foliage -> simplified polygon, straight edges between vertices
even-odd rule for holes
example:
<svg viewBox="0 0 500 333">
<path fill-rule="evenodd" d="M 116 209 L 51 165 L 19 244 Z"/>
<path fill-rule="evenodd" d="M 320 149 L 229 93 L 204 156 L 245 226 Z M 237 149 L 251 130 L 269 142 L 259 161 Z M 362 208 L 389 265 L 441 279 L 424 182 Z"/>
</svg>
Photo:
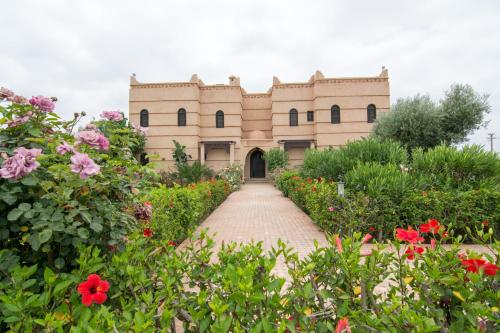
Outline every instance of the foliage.
<svg viewBox="0 0 500 333">
<path fill-rule="evenodd" d="M 267 168 L 269 172 L 271 172 L 278 168 L 286 168 L 289 164 L 289 157 L 287 152 L 278 148 L 273 148 L 268 151 L 264 153 L 263 158 L 267 163 Z"/>
<path fill-rule="evenodd" d="M 82 115 L 77 113 L 72 121 L 66 122 L 60 119 L 56 113 L 44 109 L 32 99 L 29 103 L 24 100 L 17 102 L 5 101 L 0 108 L 0 122 L 7 125 L 0 128 L 2 176 L 0 180 L 0 237 L 2 249 L 8 249 L 12 255 L 17 256 L 26 265 L 38 264 L 40 271 L 47 265 L 53 270 L 68 271 L 75 265 L 74 259 L 78 256 L 76 250 L 81 244 L 96 245 L 105 251 L 109 247 L 121 246 L 124 237 L 137 226 L 130 209 L 136 200 L 135 195 L 150 186 L 155 177 L 150 170 L 141 167 L 130 152 L 131 147 L 137 146 L 141 140 L 138 134 L 131 133 L 124 120 L 119 124 L 109 125 L 99 122 L 112 139 L 111 144 L 94 123 L 84 128 L 87 135 L 78 138 L 92 141 L 76 141 L 71 132 Z M 8 164 L 20 158 L 19 149 L 28 149 L 33 152 L 39 152 L 38 157 L 24 160 L 30 167 L 17 164 L 15 168 L 24 172 L 14 177 Z M 50 105 L 50 99 L 38 96 L 43 100 Z M 23 122 L 15 121 L 23 118 Z"/>
<path fill-rule="evenodd" d="M 445 96 L 437 105 L 433 103 L 428 95 L 419 95 L 398 100 L 392 107 L 391 111 L 380 117 L 374 127 L 373 132 L 376 137 L 398 141 L 407 147 L 410 151 L 418 147 L 425 149 L 431 148 L 442 143 L 449 145 L 464 142 L 468 135 L 485 124 L 484 119 L 491 108 L 489 104 L 487 95 L 481 95 L 474 91 L 470 85 L 454 84 L 445 92 Z"/>
<path fill-rule="evenodd" d="M 186 238 L 189 233 L 195 227 L 227 197 L 231 190 L 229 184 L 223 180 L 212 180 L 204 182 L 190 185 L 186 187 L 181 187 L 177 184 L 172 188 L 168 188 L 164 186 L 151 190 L 144 199 L 150 202 L 154 208 L 151 223 L 151 227 L 155 233 L 159 233 L 167 240 L 171 240 L 179 243 Z"/>
<path fill-rule="evenodd" d="M 476 145 L 466 146 L 459 150 L 452 147 L 440 146 L 430 149 L 426 152 L 421 149 L 417 149 L 413 153 L 412 169 L 416 173 L 429 175 L 432 180 L 433 185 L 439 187 L 466 188 L 474 188 L 491 183 L 491 187 L 496 186 L 500 183 L 500 160 L 495 153 L 488 152 Z"/>
<path fill-rule="evenodd" d="M 243 181 L 243 169 L 241 165 L 237 164 L 233 164 L 229 166 L 220 170 L 217 175 L 218 179 L 222 179 L 228 183 L 233 191 L 234 191 L 240 188 L 241 184 Z"/>
<path fill-rule="evenodd" d="M 482 228 L 482 221 L 488 221 L 489 225 L 496 226 L 500 220 L 500 191 L 488 188 L 469 190 L 444 189 L 440 190 L 430 188 L 425 190 L 418 188 L 429 182 L 424 178 L 416 177 L 406 172 L 397 171 L 392 165 L 382 166 L 362 164 L 348 174 L 346 185 L 345 197 L 338 197 L 337 184 L 323 179 L 304 179 L 292 172 L 285 172 L 276 180 L 276 186 L 302 209 L 309 214 L 313 221 L 328 232 L 351 235 L 355 232 L 374 232 L 379 239 L 390 237 L 395 227 L 399 225 L 413 225 L 425 222 L 429 216 L 441 220 L 444 225 L 455 230 L 459 234 L 465 237 L 467 229 Z"/>
<path fill-rule="evenodd" d="M 393 164 L 398 165 L 407 163 L 407 155 L 405 149 L 401 147 L 398 143 L 391 141 L 384 141 L 374 138 L 369 138 L 351 142 L 338 149 L 310 150 L 306 150 L 301 174 L 306 178 L 314 178 L 321 177 L 333 180 L 340 180 L 344 179 L 346 173 L 351 170 L 359 163 L 376 162 L 382 164 Z"/>
<path fill-rule="evenodd" d="M 202 165 L 200 161 L 195 161 L 190 164 L 189 165 L 188 160 L 192 157 L 186 153 L 186 146 L 181 144 L 175 140 L 173 140 L 175 147 L 172 155 L 175 161 L 177 172 L 175 173 L 171 173 L 168 178 L 176 179 L 177 182 L 181 184 L 186 184 L 195 183 L 204 180 L 206 180 L 214 176 L 214 172 L 208 166 Z"/>
<path fill-rule="evenodd" d="M 0 250 L 0 323 L 2 330 L 16 332 L 68 331 L 79 332 L 95 331 L 104 332 L 174 332 L 175 318 L 181 323 L 185 332 L 332 332 L 342 319 L 355 332 L 439 332 L 498 331 L 499 275 L 496 271 L 500 242 L 492 241 L 491 232 L 476 235 L 478 243 L 490 243 L 491 252 L 485 254 L 481 266 L 466 268 L 465 263 L 479 257 L 476 253 L 459 254 L 460 239 L 454 239 L 452 248 L 441 246 L 442 234 L 427 234 L 426 239 L 435 239 L 435 245 L 413 255 L 411 250 L 419 244 L 403 244 L 397 238 L 386 245 L 374 244 L 368 254 L 363 246 L 369 239 L 358 233 L 349 238 L 330 237 L 327 247 L 317 247 L 304 258 L 280 241 L 272 251 L 264 252 L 261 243 L 238 246 L 233 243 L 225 245 L 214 255 L 214 242 L 203 233 L 193 239 L 187 247 L 180 251 L 168 244 L 160 233 L 148 239 L 136 234 L 130 236 L 125 247 L 109 260 L 95 247 L 79 248 L 78 267 L 68 273 L 55 273 L 47 267 L 41 284 L 33 283 L 33 274 L 38 268 L 5 261 L 5 250 Z M 86 307 L 76 289 L 92 273 L 96 273 L 110 285 L 105 302 Z M 284 261 L 289 273 L 289 283 L 272 271 L 278 260 Z"/>
</svg>

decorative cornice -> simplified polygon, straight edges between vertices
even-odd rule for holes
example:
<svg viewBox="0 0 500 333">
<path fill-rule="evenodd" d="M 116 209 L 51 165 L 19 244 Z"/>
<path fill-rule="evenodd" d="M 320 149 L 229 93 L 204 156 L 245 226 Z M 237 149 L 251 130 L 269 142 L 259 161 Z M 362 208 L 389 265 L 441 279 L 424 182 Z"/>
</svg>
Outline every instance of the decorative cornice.
<svg viewBox="0 0 500 333">
<path fill-rule="evenodd" d="M 240 86 L 236 86 L 220 85 L 206 85 L 200 87 L 200 90 L 222 90 L 237 89 L 241 89 Z"/>
<path fill-rule="evenodd" d="M 282 84 L 274 85 L 273 84 L 273 88 L 279 89 L 292 88 L 309 88 L 313 87 L 314 84 L 310 83 L 280 83 Z"/>
<path fill-rule="evenodd" d="M 320 79 L 316 80 L 316 82 L 321 83 L 337 83 L 358 82 L 383 82 L 388 81 L 388 77 L 364 77 L 366 78 L 360 77 L 355 77 L 349 78 L 351 77 L 347 77 L 345 78 L 330 78 Z"/>
<path fill-rule="evenodd" d="M 270 98 L 271 96 L 271 94 L 269 93 L 253 93 L 249 94 L 245 94 L 244 93 L 243 98 Z"/>
<path fill-rule="evenodd" d="M 175 82 L 171 83 L 149 83 L 131 84 L 130 88 L 161 88 L 180 87 L 193 87 L 198 85 L 197 83 L 183 82 Z"/>
</svg>

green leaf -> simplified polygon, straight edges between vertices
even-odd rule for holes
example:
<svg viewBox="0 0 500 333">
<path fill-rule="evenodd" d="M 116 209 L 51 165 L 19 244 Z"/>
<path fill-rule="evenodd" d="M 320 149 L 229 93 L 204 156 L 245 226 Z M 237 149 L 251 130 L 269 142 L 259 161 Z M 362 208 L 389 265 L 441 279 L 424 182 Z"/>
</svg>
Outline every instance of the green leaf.
<svg viewBox="0 0 500 333">
<path fill-rule="evenodd" d="M 39 233 L 39 238 L 40 244 L 42 244 L 46 242 L 51 239 L 52 234 L 52 230 L 50 229 L 46 229 Z"/>
<path fill-rule="evenodd" d="M 7 219 L 10 221 L 16 221 L 24 212 L 17 208 L 15 208 L 9 212 L 7 216 Z"/>
<path fill-rule="evenodd" d="M 21 183 L 27 186 L 33 186 L 37 184 L 38 184 L 39 180 L 35 176 L 31 175 L 28 176 L 21 179 Z"/>
<path fill-rule="evenodd" d="M 90 224 L 90 228 L 96 232 L 96 233 L 100 233 L 103 230 L 103 226 L 99 223 L 95 222 L 93 222 Z"/>
<path fill-rule="evenodd" d="M 89 237 L 89 231 L 86 229 L 82 228 L 78 228 L 77 231 L 78 234 L 80 238 L 84 239 L 88 239 Z"/>
<path fill-rule="evenodd" d="M 6 203 L 9 205 L 12 205 L 16 202 L 17 198 L 17 197 L 12 194 L 8 192 L 4 192 L 0 193 L 0 199 L 1 199 Z"/>
<path fill-rule="evenodd" d="M 36 251 L 38 251 L 39 248 L 40 250 L 40 239 L 38 239 L 38 234 L 32 234 L 28 239 L 28 243 L 30 243 L 32 249 Z"/>
<path fill-rule="evenodd" d="M 86 211 L 82 211 L 81 213 L 80 211 L 80 214 L 85 222 L 90 223 L 92 222 L 92 217 L 90 213 Z"/>
<path fill-rule="evenodd" d="M 54 289 L 54 293 L 55 295 L 65 291 L 73 282 L 72 280 L 64 280 L 56 285 Z"/>
<path fill-rule="evenodd" d="M 65 260 L 63 258 L 59 257 L 54 261 L 54 263 L 55 267 L 59 269 L 62 269 L 63 268 L 65 264 Z"/>
<path fill-rule="evenodd" d="M 21 203 L 18 207 L 18 209 L 24 212 L 26 212 L 30 210 L 31 208 L 31 204 L 27 203 Z"/>
<path fill-rule="evenodd" d="M 21 318 L 16 316 L 10 316 L 3 320 L 6 323 L 13 323 L 21 320 Z"/>
<path fill-rule="evenodd" d="M 48 284 L 50 285 L 54 283 L 56 279 L 56 275 L 54 273 L 50 268 L 46 267 L 44 271 L 44 281 Z"/>
</svg>

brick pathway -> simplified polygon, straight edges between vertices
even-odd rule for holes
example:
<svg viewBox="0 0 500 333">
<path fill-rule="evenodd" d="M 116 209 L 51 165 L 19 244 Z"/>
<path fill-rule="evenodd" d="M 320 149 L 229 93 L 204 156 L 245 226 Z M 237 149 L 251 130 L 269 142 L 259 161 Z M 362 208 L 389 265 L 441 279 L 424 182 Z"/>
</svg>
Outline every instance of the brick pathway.
<svg viewBox="0 0 500 333">
<path fill-rule="evenodd" d="M 314 239 L 321 245 L 326 245 L 327 241 L 324 234 L 317 225 L 290 200 L 286 198 L 272 185 L 268 183 L 247 183 L 238 191 L 231 194 L 222 205 L 215 210 L 200 226 L 198 230 L 208 228 L 210 236 L 216 240 L 216 250 L 223 242 L 227 243 L 233 241 L 237 243 L 255 241 L 262 241 L 264 249 L 269 250 L 280 239 L 292 247 L 303 257 L 314 248 Z M 275 271 L 281 276 L 286 276 L 284 264 L 278 262 Z"/>
</svg>

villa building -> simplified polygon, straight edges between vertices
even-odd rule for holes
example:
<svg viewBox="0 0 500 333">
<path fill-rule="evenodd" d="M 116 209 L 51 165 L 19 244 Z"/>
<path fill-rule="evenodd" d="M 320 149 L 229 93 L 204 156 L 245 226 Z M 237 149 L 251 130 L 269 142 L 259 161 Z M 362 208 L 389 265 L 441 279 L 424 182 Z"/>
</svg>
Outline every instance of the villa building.
<svg viewBox="0 0 500 333">
<path fill-rule="evenodd" d="M 293 83 L 283 83 L 274 76 L 272 87 L 265 93 L 248 93 L 241 87 L 239 77 L 231 76 L 228 84 L 205 85 L 195 73 L 188 82 L 150 83 L 138 82 L 134 76 L 130 77 L 129 117 L 131 122 L 148 128 L 146 152 L 158 156 L 154 161 L 158 168 L 169 169 L 175 164 L 172 155 L 174 139 L 186 146 L 192 160 L 198 160 L 216 171 L 232 163 L 238 163 L 244 166 L 245 178 L 260 178 L 266 176 L 265 163 L 262 159 L 262 153 L 274 147 L 288 151 L 292 167 L 302 164 L 305 148 L 339 147 L 349 141 L 368 136 L 377 117 L 389 110 L 390 102 L 388 71 L 384 67 L 379 76 L 371 77 L 325 78 L 319 70 L 307 82 Z"/>
</svg>

